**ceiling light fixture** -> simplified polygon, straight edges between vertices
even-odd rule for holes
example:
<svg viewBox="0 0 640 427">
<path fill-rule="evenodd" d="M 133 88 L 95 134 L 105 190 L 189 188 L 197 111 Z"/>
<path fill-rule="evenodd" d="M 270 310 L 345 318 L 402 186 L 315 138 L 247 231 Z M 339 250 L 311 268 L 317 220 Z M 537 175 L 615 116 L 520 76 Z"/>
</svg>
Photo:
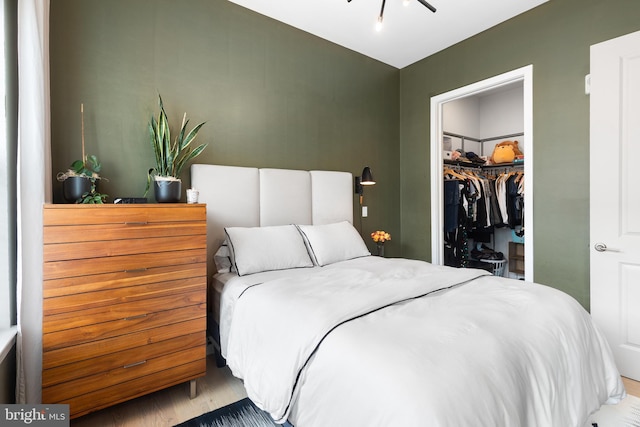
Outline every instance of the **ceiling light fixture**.
<svg viewBox="0 0 640 427">
<path fill-rule="evenodd" d="M 376 25 L 376 31 L 381 31 L 383 26 L 383 17 L 386 0 L 383 0 L 379 16 L 378 17 Z"/>
<path fill-rule="evenodd" d="M 377 31 L 381 31 L 383 24 L 383 18 L 386 1 L 387 0 L 382 0 L 382 3 L 379 16 L 378 17 L 376 25 L 376 29 Z M 426 1 L 424 0 L 418 0 L 422 5 L 426 7 L 430 10 L 435 13 L 436 12 L 436 8 L 434 7 Z M 406 6 L 409 4 L 410 0 L 403 0 L 403 5 Z M 353 0 L 347 0 L 348 4 L 349 3 Z"/>
</svg>

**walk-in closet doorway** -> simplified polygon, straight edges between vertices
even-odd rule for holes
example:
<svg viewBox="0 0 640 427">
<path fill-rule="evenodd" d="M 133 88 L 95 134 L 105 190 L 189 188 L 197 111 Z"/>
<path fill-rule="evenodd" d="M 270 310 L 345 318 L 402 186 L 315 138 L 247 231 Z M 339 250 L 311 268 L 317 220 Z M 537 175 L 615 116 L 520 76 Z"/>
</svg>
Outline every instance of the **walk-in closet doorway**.
<svg viewBox="0 0 640 427">
<path fill-rule="evenodd" d="M 522 91 L 523 113 L 522 128 L 520 132 L 493 135 L 499 140 L 487 141 L 488 145 L 479 155 L 490 155 L 496 142 L 501 142 L 500 137 L 512 137 L 518 141 L 525 154 L 522 168 L 524 172 L 524 226 L 525 233 L 524 256 L 524 280 L 533 281 L 533 148 L 533 133 L 532 77 L 533 66 L 529 65 L 431 98 L 431 145 L 431 224 L 432 246 L 432 263 L 444 265 L 444 183 L 443 174 L 445 137 L 458 138 L 466 135 L 451 135 L 451 131 L 445 128 L 445 104 L 496 93 L 503 90 L 510 90 L 518 86 Z M 476 148 L 484 142 L 483 138 L 472 138 Z"/>
</svg>

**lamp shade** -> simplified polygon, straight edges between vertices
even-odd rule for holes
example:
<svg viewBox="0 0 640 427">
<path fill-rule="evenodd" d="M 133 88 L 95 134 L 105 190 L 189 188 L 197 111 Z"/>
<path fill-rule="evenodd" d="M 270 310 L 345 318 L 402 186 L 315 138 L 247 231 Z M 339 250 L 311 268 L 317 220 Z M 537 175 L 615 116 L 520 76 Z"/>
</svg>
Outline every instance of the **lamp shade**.
<svg viewBox="0 0 640 427">
<path fill-rule="evenodd" d="M 369 167 L 364 167 L 360 181 L 361 186 L 362 185 L 372 185 L 376 184 L 376 182 L 373 177 L 371 171 Z"/>
</svg>

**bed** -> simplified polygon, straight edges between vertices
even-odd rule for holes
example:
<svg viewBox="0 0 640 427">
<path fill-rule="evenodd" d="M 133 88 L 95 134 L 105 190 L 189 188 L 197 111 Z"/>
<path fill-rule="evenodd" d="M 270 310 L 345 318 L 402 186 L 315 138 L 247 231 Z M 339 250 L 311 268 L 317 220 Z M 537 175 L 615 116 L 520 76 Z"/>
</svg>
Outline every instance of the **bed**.
<svg viewBox="0 0 640 427">
<path fill-rule="evenodd" d="M 546 286 L 493 276 L 482 270 L 449 268 L 415 260 L 372 257 L 353 223 L 354 198 L 352 174 L 343 172 L 264 169 L 197 164 L 191 167 L 192 185 L 200 191 L 200 201 L 207 204 L 208 242 L 211 282 L 221 293 L 217 318 L 220 349 L 234 375 L 243 380 L 249 397 L 279 423 L 287 421 L 297 427 L 334 426 L 535 426 L 582 427 L 590 414 L 606 403 L 615 404 L 625 397 L 625 391 L 607 343 L 594 326 L 588 313 L 570 295 Z"/>
</svg>

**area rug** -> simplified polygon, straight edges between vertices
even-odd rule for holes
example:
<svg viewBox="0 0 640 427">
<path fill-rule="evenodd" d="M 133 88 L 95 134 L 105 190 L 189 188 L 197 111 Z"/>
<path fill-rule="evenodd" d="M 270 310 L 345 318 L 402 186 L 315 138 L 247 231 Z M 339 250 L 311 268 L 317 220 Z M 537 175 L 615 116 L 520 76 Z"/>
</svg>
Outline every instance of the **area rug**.
<svg viewBox="0 0 640 427">
<path fill-rule="evenodd" d="M 292 427 L 287 423 L 281 426 L 275 423 L 267 413 L 256 407 L 250 399 L 246 398 L 239 401 L 179 424 L 174 427 Z M 584 427 L 640 427 L 640 398 L 629 395 L 617 405 L 603 405 L 600 410 L 590 416 Z"/>
<path fill-rule="evenodd" d="M 265 412 L 256 407 L 250 399 L 246 398 L 239 401 L 179 424 L 174 427 L 275 427 L 286 427 L 291 425 L 287 424 L 281 426 L 273 422 L 272 418 Z"/>
<path fill-rule="evenodd" d="M 604 405 L 595 413 L 590 417 L 588 422 L 584 427 L 640 427 L 640 398 L 629 395 L 616 405 Z"/>
</svg>

